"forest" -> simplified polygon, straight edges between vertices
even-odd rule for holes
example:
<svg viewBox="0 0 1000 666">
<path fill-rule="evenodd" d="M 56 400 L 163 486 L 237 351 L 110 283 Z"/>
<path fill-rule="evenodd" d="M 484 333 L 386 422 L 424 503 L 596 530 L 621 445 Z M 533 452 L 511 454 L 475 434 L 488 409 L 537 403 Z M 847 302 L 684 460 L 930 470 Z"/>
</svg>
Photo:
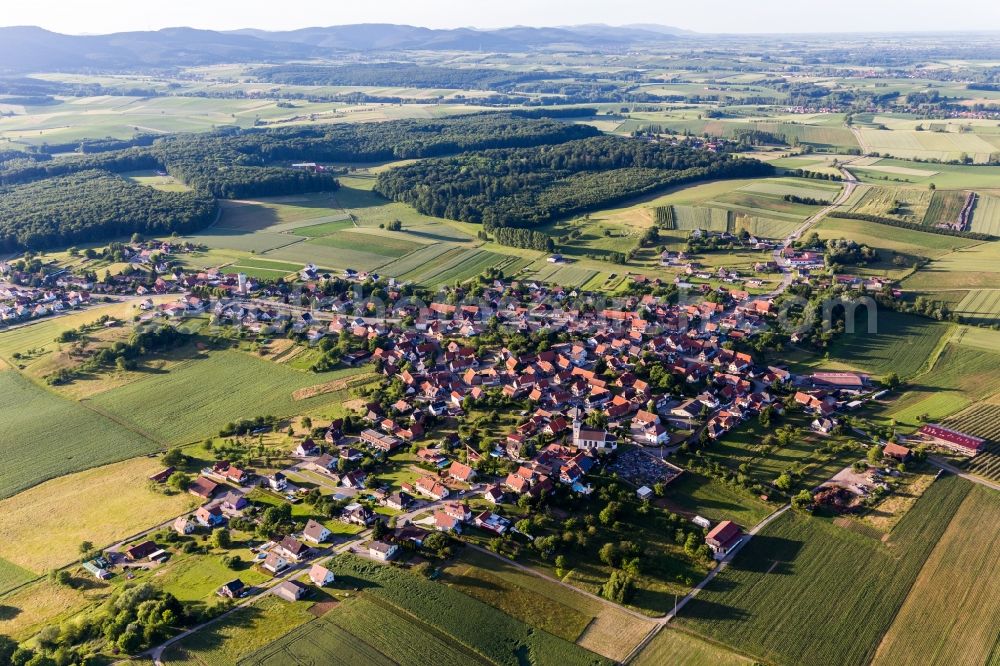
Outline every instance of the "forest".
<svg viewBox="0 0 1000 666">
<path fill-rule="evenodd" d="M 0 250 L 7 251 L 44 248 L 98 240 L 134 232 L 160 234 L 174 232 L 185 233 L 204 227 L 215 219 L 218 203 L 209 195 L 198 192 L 164 192 L 143 186 L 107 172 L 86 171 L 0 190 Z"/>
<path fill-rule="evenodd" d="M 582 125 L 570 125 L 547 119 L 522 118 L 506 113 L 490 113 L 435 120 L 401 120 L 388 122 L 284 127 L 246 130 L 230 129 L 199 135 L 180 135 L 161 139 L 150 146 L 137 146 L 121 150 L 43 161 L 34 156 L 9 160 L 0 165 L 0 184 L 18 183 L 90 169 L 102 169 L 114 172 L 156 168 L 163 169 L 183 180 L 183 174 L 218 166 L 217 171 L 227 171 L 231 166 L 259 167 L 282 161 L 303 160 L 318 162 L 373 162 L 447 155 L 463 151 L 551 144 L 598 135 L 598 129 Z M 213 178 L 203 177 L 221 191 L 220 183 L 229 176 L 218 172 Z M 244 178 L 237 174 L 234 179 L 240 182 Z"/>
<path fill-rule="evenodd" d="M 380 174 L 375 189 L 386 197 L 410 204 L 423 214 L 483 224 L 487 230 L 503 227 L 529 227 L 570 215 L 585 212 L 669 186 L 707 179 L 763 176 L 772 173 L 772 167 L 756 160 L 737 158 L 697 148 L 690 142 L 671 145 L 607 136 L 600 136 L 548 146 L 480 151 L 403 166 Z"/>
<path fill-rule="evenodd" d="M 249 198 L 335 190 L 339 185 L 334 173 L 308 171 L 279 166 L 292 161 L 337 162 L 373 162 L 446 155 L 468 150 L 540 146 L 598 135 L 596 128 L 541 118 L 525 118 L 506 113 L 462 116 L 440 120 L 405 120 L 377 123 L 304 126 L 246 130 L 222 130 L 204 135 L 180 135 L 161 138 L 149 145 L 138 145 L 56 159 L 46 154 L 0 152 L 0 249 L 41 249 L 70 243 L 99 240 L 121 234 L 195 230 L 215 218 L 214 198 Z M 150 169 L 163 170 L 194 189 L 194 193 L 162 193 L 131 183 L 113 174 Z"/>
<path fill-rule="evenodd" d="M 385 62 L 334 66 L 299 64 L 289 64 L 258 68 L 248 71 L 249 75 L 266 82 L 300 85 L 406 87 L 489 90 L 506 90 L 519 83 L 549 78 L 559 74 L 545 71 L 523 72 L 480 67 L 462 68 L 420 65 L 402 62 Z"/>
</svg>

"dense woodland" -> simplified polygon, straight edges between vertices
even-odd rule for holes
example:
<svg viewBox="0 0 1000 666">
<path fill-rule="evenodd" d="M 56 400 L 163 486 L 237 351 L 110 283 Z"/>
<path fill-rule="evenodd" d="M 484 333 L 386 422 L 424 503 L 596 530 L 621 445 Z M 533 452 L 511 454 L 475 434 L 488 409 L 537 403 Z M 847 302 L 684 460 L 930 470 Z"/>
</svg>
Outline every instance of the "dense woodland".
<svg viewBox="0 0 1000 666">
<path fill-rule="evenodd" d="M 772 167 L 755 160 L 739 159 L 697 148 L 687 142 L 676 145 L 658 144 L 607 136 L 601 136 L 556 145 L 521 149 L 501 149 L 470 153 L 404 166 L 381 173 L 375 188 L 385 196 L 411 205 L 424 214 L 484 224 L 487 229 L 502 227 L 527 227 L 594 209 L 669 186 L 705 179 L 762 176 L 772 172 Z"/>
<path fill-rule="evenodd" d="M 0 184 L 18 183 L 90 169 L 101 169 L 118 172 L 141 169 L 162 168 L 183 179 L 182 174 L 212 168 L 223 173 L 233 166 L 258 167 L 284 161 L 307 160 L 317 162 L 372 162 L 446 155 L 468 150 L 553 144 L 600 134 L 594 127 L 560 123 L 552 120 L 523 118 L 504 113 L 462 116 L 438 120 L 403 120 L 378 123 L 317 125 L 243 130 L 224 130 L 202 135 L 183 135 L 161 139 L 150 146 L 135 146 L 124 150 L 77 156 L 56 160 L 41 160 L 36 156 L 10 160 L 0 165 Z M 212 180 L 216 183 L 228 176 L 219 172 Z"/>
<path fill-rule="evenodd" d="M 275 83 L 304 85 L 403 87 L 490 90 L 505 90 L 518 83 L 551 78 L 559 74 L 545 71 L 521 72 L 491 68 L 461 68 L 419 65 L 411 63 L 392 62 L 388 63 L 365 63 L 337 66 L 290 64 L 252 69 L 247 74 L 260 80 Z"/>
<path fill-rule="evenodd" d="M 215 200 L 206 194 L 197 192 L 164 192 L 140 185 L 107 172 L 87 171 L 0 190 L 0 251 L 47 248 L 130 234 L 134 232 L 161 234 L 173 232 L 185 233 L 204 227 L 215 219 L 217 207 Z"/>
<path fill-rule="evenodd" d="M 193 231 L 214 219 L 214 198 L 260 197 L 333 190 L 339 186 L 334 174 L 278 166 L 300 160 L 319 162 L 371 162 L 444 155 L 469 150 L 503 147 L 536 146 L 574 140 L 599 134 L 595 128 L 505 114 L 487 114 L 439 120 L 404 120 L 391 122 L 221 131 L 205 135 L 184 135 L 160 139 L 148 146 L 146 138 L 128 148 L 54 159 L 44 154 L 0 153 L 0 247 L 41 249 L 75 242 L 94 241 L 132 232 Z M 112 174 L 149 169 L 164 170 L 194 189 L 194 193 L 167 194 L 139 186 Z"/>
</svg>

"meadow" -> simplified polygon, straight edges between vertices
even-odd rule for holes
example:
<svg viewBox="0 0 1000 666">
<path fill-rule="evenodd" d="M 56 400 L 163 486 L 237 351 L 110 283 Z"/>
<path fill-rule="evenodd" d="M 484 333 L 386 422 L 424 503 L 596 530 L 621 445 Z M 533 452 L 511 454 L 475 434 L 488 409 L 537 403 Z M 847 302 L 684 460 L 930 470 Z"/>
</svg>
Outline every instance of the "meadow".
<svg viewBox="0 0 1000 666">
<path fill-rule="evenodd" d="M 0 501 L 0 562 L 6 561 L 39 575 L 77 560 L 79 543 L 89 541 L 101 547 L 172 518 L 197 506 L 196 498 L 185 493 L 168 495 L 149 489 L 147 478 L 164 467 L 157 459 L 142 457 L 63 476 L 37 485 L 14 496 Z"/>
<path fill-rule="evenodd" d="M 992 650 L 1000 636 L 1000 606 L 996 603 L 1000 592 L 1000 530 L 982 528 L 1000 522 L 1000 494 L 977 484 L 971 489 L 920 571 L 895 620 L 883 638 L 872 661 L 873 666 L 903 666 L 933 663 L 971 666 L 989 663 Z"/>
<path fill-rule="evenodd" d="M 38 575 L 20 566 L 6 560 L 0 559 L 0 595 L 20 586 L 35 579 Z"/>
<path fill-rule="evenodd" d="M 163 659 L 171 665 L 190 666 L 231 666 L 243 658 L 281 638 L 289 632 L 316 618 L 308 610 L 310 605 L 306 603 L 289 604 L 273 596 L 266 596 L 248 606 L 238 609 L 225 619 L 201 630 L 168 648 Z"/>
<path fill-rule="evenodd" d="M 364 369 L 345 369 L 319 375 L 295 370 L 284 365 L 259 359 L 247 353 L 226 350 L 214 352 L 184 361 L 165 373 L 149 375 L 123 386 L 106 391 L 85 402 L 89 406 L 136 430 L 149 433 L 160 441 L 184 443 L 215 435 L 227 423 L 262 415 L 284 417 L 312 410 L 343 397 L 338 393 L 328 393 L 297 401 L 292 394 L 297 390 L 360 374 Z"/>
<path fill-rule="evenodd" d="M 754 662 L 750 659 L 681 630 L 665 626 L 653 639 L 629 664 L 633 666 L 662 666 L 668 664 L 672 666 L 748 666 Z"/>
<path fill-rule="evenodd" d="M 973 485 L 957 477 L 945 476 L 933 484 L 898 523 L 885 543 L 841 528 L 826 519 L 789 512 L 764 529 L 745 546 L 732 564 L 683 608 L 677 621 L 685 628 L 724 643 L 759 660 L 781 664 L 864 663 L 870 659 L 909 592 L 927 558 Z"/>
<path fill-rule="evenodd" d="M 744 491 L 732 488 L 717 480 L 691 471 L 686 471 L 681 477 L 670 483 L 667 487 L 663 502 L 668 509 L 690 518 L 699 515 L 716 522 L 729 519 L 748 527 L 752 526 L 764 519 L 773 510 L 767 504 Z"/>
<path fill-rule="evenodd" d="M 107 587 L 104 583 L 92 582 L 86 590 L 74 589 L 43 578 L 32 583 L 22 586 L 6 595 L 0 594 L 0 635 L 8 636 L 19 641 L 27 640 L 44 627 L 51 624 L 58 625 L 61 621 L 71 618 L 89 605 L 99 601 L 106 595 Z"/>
<path fill-rule="evenodd" d="M 161 448 L 160 442 L 73 401 L 64 398 L 35 384 L 14 371 L 0 371 L 0 412 L 4 415 L 0 428 L 0 497 L 7 497 L 54 477 L 153 452 Z"/>
</svg>

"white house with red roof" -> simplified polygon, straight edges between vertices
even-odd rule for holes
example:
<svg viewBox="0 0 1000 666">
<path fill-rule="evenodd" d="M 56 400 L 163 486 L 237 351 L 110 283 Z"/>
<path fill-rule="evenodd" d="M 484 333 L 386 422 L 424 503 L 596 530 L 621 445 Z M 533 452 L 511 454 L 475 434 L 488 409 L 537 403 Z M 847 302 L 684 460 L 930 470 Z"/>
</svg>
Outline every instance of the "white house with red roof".
<svg viewBox="0 0 1000 666">
<path fill-rule="evenodd" d="M 744 539 L 744 534 L 741 528 L 736 524 L 731 521 L 726 520 L 721 522 L 709 532 L 705 539 L 706 543 L 712 551 L 714 560 L 722 560 Z"/>
</svg>

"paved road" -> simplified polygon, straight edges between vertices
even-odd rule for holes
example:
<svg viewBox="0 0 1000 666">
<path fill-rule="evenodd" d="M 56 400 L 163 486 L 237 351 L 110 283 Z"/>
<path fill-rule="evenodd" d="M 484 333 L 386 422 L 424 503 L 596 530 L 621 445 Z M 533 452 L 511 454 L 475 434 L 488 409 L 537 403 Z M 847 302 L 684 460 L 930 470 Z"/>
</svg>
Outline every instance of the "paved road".
<svg viewBox="0 0 1000 666">
<path fill-rule="evenodd" d="M 967 473 L 944 460 L 932 456 L 927 459 L 930 463 L 948 472 L 956 475 L 971 482 L 974 482 L 1000 492 L 1000 484 L 978 476 Z"/>
<path fill-rule="evenodd" d="M 791 284 L 794 278 L 794 272 L 792 268 L 782 255 L 782 250 L 798 240 L 810 228 L 849 199 L 858 183 L 856 177 L 845 168 L 839 167 L 844 179 L 844 187 L 836 199 L 829 205 L 808 219 L 785 239 L 781 248 L 776 249 L 773 254 L 774 259 L 783 274 L 781 282 L 776 288 L 766 295 L 766 298 L 773 298 L 784 292 Z"/>
</svg>

